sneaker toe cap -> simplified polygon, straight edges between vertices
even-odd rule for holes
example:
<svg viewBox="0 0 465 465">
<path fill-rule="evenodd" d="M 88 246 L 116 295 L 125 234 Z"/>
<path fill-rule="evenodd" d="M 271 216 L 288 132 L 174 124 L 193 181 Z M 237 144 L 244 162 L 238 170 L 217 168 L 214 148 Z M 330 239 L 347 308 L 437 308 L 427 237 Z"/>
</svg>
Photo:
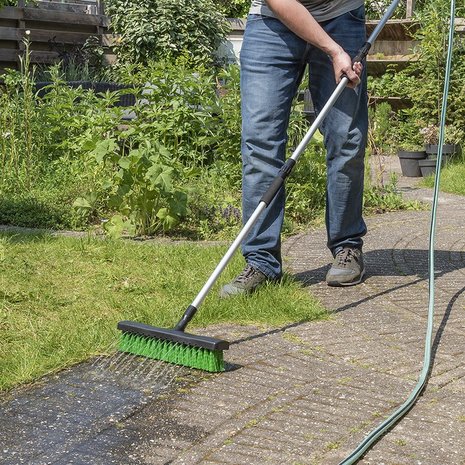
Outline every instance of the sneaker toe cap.
<svg viewBox="0 0 465 465">
<path fill-rule="evenodd" d="M 219 293 L 221 298 L 223 298 L 235 295 L 243 294 L 245 291 L 245 289 L 238 287 L 235 286 L 231 284 L 226 284 L 221 288 Z"/>
</svg>

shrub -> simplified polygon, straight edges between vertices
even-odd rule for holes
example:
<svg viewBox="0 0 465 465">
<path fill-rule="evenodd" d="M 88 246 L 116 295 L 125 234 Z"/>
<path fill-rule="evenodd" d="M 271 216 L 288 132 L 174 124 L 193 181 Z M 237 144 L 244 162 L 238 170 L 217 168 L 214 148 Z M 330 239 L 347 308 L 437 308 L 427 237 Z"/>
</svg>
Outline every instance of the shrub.
<svg viewBox="0 0 465 465">
<path fill-rule="evenodd" d="M 225 16 L 229 18 L 241 18 L 246 16 L 250 7 L 250 0 L 214 0 L 215 3 L 219 11 Z"/>
<path fill-rule="evenodd" d="M 160 143 L 147 139 L 142 136 L 142 140 L 133 141 L 132 146 L 127 153 L 121 151 L 115 138 L 110 137 L 96 142 L 94 147 L 89 153 L 101 167 L 109 173 L 104 182 L 104 186 L 107 190 L 109 199 L 108 206 L 116 212 L 105 226 L 111 234 L 119 235 L 124 231 L 139 235 L 152 235 L 158 232 L 171 230 L 176 226 L 181 218 L 185 216 L 187 196 L 183 190 L 176 188 L 175 183 L 180 178 L 179 164 L 168 150 Z M 75 207 L 81 210 L 91 209 L 92 205 L 87 198 L 78 198 L 75 203 Z M 132 131 L 128 130 L 119 135 L 123 139 L 130 136 Z"/>
<path fill-rule="evenodd" d="M 216 10 L 212 0 L 149 0 L 142 3 L 136 0 L 109 0 L 107 11 L 110 17 L 112 30 L 119 35 L 119 42 L 116 47 L 116 51 L 122 61 L 126 61 L 146 63 L 150 60 L 171 59 L 187 54 L 193 63 L 211 63 L 214 59 L 216 50 L 224 38 L 228 28 L 225 18 Z"/>
<path fill-rule="evenodd" d="M 419 27 L 413 36 L 418 44 L 414 49 L 415 59 L 411 61 L 406 69 L 396 72 L 392 69 L 380 78 L 370 80 L 370 89 L 374 94 L 382 96 L 397 96 L 412 101 L 412 108 L 401 110 L 398 115 L 398 121 L 396 125 L 401 143 L 418 144 L 420 131 L 431 126 L 438 127 L 442 103 L 447 51 L 447 38 L 449 30 L 449 0 L 432 0 L 421 4 L 422 8 L 416 12 L 416 19 L 419 23 Z M 465 82 L 463 78 L 465 71 L 465 40 L 456 35 L 454 43 L 453 56 L 447 115 L 448 137 L 454 134 L 460 138 L 464 138 L 465 116 Z M 457 14 L 464 14 L 464 6 L 457 7 Z"/>
<path fill-rule="evenodd" d="M 17 6 L 17 0 L 0 0 L 0 8 L 2 8 L 6 6 Z"/>
</svg>

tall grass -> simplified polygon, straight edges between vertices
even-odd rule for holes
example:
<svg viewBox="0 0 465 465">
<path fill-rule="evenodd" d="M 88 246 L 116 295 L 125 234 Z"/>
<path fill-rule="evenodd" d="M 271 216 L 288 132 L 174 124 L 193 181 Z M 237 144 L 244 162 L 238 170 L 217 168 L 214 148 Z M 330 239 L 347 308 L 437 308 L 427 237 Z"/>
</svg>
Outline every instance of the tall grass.
<svg viewBox="0 0 465 465">
<path fill-rule="evenodd" d="M 441 191 L 461 195 L 465 195 L 465 162 L 460 163 L 456 163 L 447 165 L 441 169 L 441 173 L 440 184 Z M 428 187 L 434 187 L 434 176 L 429 177 L 424 179 L 422 183 Z"/>
<path fill-rule="evenodd" d="M 31 68 L 30 59 L 30 43 L 27 37 L 23 41 L 25 52 L 20 59 L 20 73 L 6 76 L 6 84 L 8 91 L 0 92 L 0 106 L 2 110 L 0 118 L 0 125 L 3 129 L 1 146 L 2 178 L 3 183 L 9 182 L 10 187 L 18 190 L 25 189 L 30 189 L 36 174 L 37 157 L 40 153 L 39 147 L 43 138 L 43 131 L 38 130 L 37 126 L 38 122 L 34 93 L 34 76 L 35 68 Z"/>
</svg>

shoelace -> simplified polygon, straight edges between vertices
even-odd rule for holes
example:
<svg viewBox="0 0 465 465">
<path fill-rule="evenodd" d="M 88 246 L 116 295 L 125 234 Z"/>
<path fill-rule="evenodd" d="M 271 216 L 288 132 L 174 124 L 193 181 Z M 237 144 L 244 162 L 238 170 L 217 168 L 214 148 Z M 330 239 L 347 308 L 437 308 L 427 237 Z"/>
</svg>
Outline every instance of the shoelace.
<svg viewBox="0 0 465 465">
<path fill-rule="evenodd" d="M 352 249 L 348 248 L 347 249 L 343 249 L 338 255 L 338 265 L 345 265 L 351 262 L 352 258 L 353 258 L 357 259 Z"/>
<path fill-rule="evenodd" d="M 237 276 L 236 281 L 236 282 L 243 283 L 244 281 L 255 273 L 255 269 L 249 265 L 247 265 L 245 269 Z"/>
</svg>

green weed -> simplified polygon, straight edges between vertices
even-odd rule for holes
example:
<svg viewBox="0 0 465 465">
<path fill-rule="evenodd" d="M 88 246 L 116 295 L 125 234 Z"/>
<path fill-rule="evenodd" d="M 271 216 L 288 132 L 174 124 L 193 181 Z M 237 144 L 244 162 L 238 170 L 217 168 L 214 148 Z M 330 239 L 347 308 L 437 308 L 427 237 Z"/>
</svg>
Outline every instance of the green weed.
<svg viewBox="0 0 465 465">
<path fill-rule="evenodd" d="M 440 184 L 441 191 L 465 196 L 465 163 L 455 163 L 453 164 L 449 164 L 441 169 Z M 434 187 L 434 176 L 429 177 L 424 179 L 423 184 L 428 187 Z"/>
</svg>

